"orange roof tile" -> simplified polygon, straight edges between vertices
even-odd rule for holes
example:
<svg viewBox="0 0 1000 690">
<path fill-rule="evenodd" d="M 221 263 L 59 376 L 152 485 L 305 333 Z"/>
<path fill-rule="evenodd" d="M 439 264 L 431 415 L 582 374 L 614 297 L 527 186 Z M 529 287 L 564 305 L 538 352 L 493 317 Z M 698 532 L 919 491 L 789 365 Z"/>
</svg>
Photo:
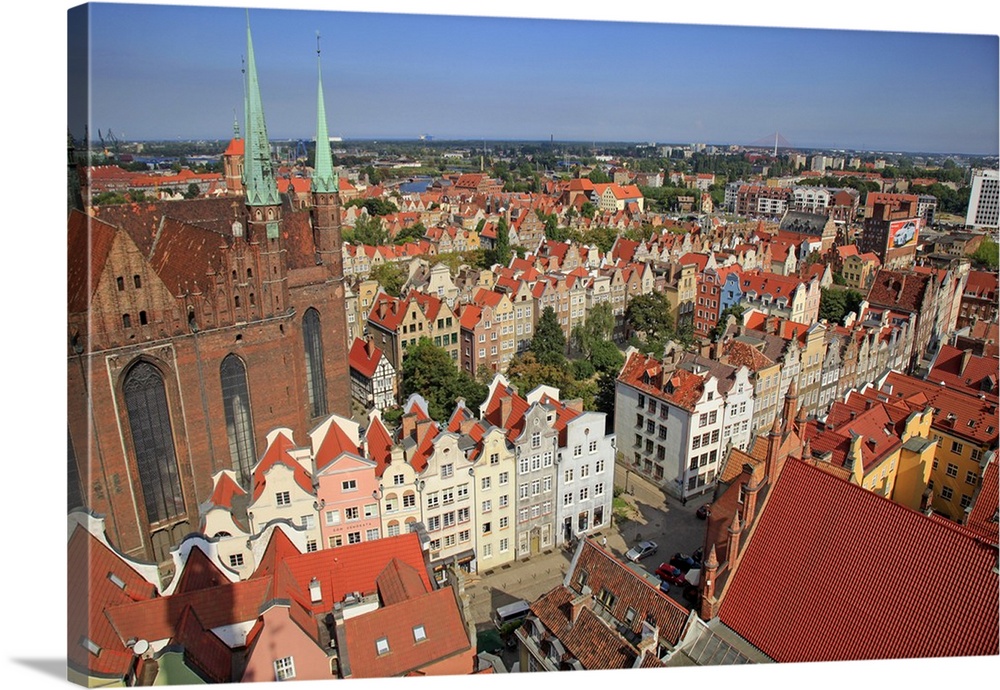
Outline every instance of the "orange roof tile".
<svg viewBox="0 0 1000 690">
<path fill-rule="evenodd" d="M 979 655 L 998 654 L 998 592 L 996 577 L 997 548 L 969 536 L 966 529 L 932 519 L 790 457 L 770 492 L 722 600 L 718 619 L 777 662 L 796 662 Z M 962 591 L 963 615 L 955 616 L 952 598 L 955 591 Z M 809 564 L 775 572 L 775 562 Z M 851 577 L 837 577 L 837 586 L 831 586 L 831 576 L 849 571 Z M 942 569 L 941 557 L 950 565 Z"/>
</svg>

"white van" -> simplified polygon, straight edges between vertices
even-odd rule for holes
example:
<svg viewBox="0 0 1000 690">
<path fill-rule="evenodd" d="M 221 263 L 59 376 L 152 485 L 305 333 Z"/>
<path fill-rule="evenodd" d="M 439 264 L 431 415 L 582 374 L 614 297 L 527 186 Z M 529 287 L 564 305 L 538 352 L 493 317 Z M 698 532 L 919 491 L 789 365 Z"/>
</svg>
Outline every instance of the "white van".
<svg viewBox="0 0 1000 690">
<path fill-rule="evenodd" d="M 508 622 L 524 619 L 530 612 L 530 605 L 527 601 L 519 600 L 510 604 L 498 607 L 494 610 L 493 621 L 498 631 Z"/>
</svg>

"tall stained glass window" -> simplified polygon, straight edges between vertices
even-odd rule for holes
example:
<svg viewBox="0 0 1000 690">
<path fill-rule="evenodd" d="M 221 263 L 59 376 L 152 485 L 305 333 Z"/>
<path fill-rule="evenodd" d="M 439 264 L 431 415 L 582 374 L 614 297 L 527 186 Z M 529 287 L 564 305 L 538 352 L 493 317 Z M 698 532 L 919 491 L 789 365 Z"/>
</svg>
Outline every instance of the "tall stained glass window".
<svg viewBox="0 0 1000 690">
<path fill-rule="evenodd" d="M 123 387 L 128 420 L 135 451 L 140 484 L 148 520 L 151 525 L 183 515 L 185 511 L 163 378 L 157 368 L 147 362 L 139 362 L 127 373 Z"/>
<path fill-rule="evenodd" d="M 314 418 L 327 414 L 327 406 L 320 321 L 319 313 L 313 308 L 309 308 L 305 313 L 303 319 L 303 334 L 305 349 L 305 357 L 307 386 L 311 413 Z"/>
<path fill-rule="evenodd" d="M 251 409 L 248 390 L 246 368 L 244 363 L 237 355 L 230 354 L 224 358 L 221 367 L 221 381 L 228 442 L 233 469 L 239 477 L 241 484 L 245 487 L 249 486 L 250 473 L 256 458 Z"/>
</svg>

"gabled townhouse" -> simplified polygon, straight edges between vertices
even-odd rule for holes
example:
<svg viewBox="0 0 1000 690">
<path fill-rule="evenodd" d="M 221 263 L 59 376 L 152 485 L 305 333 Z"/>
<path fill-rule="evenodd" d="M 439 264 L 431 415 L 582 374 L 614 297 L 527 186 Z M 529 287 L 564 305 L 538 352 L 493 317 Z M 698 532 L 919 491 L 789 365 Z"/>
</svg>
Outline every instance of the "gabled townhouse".
<svg viewBox="0 0 1000 690">
<path fill-rule="evenodd" d="M 723 293 L 731 280 L 738 285 L 742 269 L 737 263 L 723 268 L 707 268 L 701 272 L 700 278 L 697 282 L 697 304 L 694 314 L 694 333 L 703 338 L 708 336 L 711 331 L 718 323 L 721 313 L 725 309 Z"/>
<path fill-rule="evenodd" d="M 218 541 L 218 549 L 221 561 L 241 576 L 248 575 L 255 566 L 251 558 L 252 552 L 247 546 L 247 541 L 250 536 L 247 513 L 249 495 L 239 484 L 236 474 L 231 470 L 221 470 L 213 476 L 213 490 L 211 495 L 200 507 L 201 520 L 199 528 L 201 533 Z"/>
<path fill-rule="evenodd" d="M 517 488 L 515 507 L 517 512 L 515 558 L 529 557 L 555 545 L 557 536 L 555 523 L 556 477 L 555 455 L 558 449 L 559 433 L 555 425 L 557 415 L 551 408 L 537 402 L 530 404 L 514 390 L 502 376 L 497 375 L 491 383 L 487 397 L 480 409 L 480 418 L 484 421 L 506 430 L 508 440 L 514 445 L 517 464 L 515 479 Z"/>
<path fill-rule="evenodd" d="M 515 351 L 518 355 L 528 349 L 534 334 L 534 328 L 538 315 L 531 286 L 526 278 L 520 280 L 513 278 L 497 277 L 496 289 L 506 294 L 513 305 L 513 322 L 515 341 Z"/>
<path fill-rule="evenodd" d="M 565 544 L 609 524 L 614 475 L 615 435 L 605 433 L 605 413 L 584 412 L 580 401 L 559 401 L 559 390 L 546 386 L 540 386 L 527 395 L 527 404 L 532 405 L 538 404 L 546 410 L 558 435 L 558 443 L 555 461 L 555 482 L 554 497 L 556 509 L 555 522 L 557 526 L 556 545 Z M 537 488 L 550 499 L 547 480 L 543 477 L 539 488 L 533 480 L 528 488 L 533 498 Z M 540 512 L 545 513 L 547 503 L 543 503 Z M 533 511 L 533 506 L 518 509 Z"/>
<path fill-rule="evenodd" d="M 881 266 L 881 262 L 877 255 L 871 252 L 846 256 L 843 261 L 842 275 L 847 286 L 860 290 L 868 291 L 877 272 Z"/>
<path fill-rule="evenodd" d="M 253 485 L 248 510 L 249 532 L 256 534 L 270 522 L 280 519 L 287 520 L 290 524 L 303 526 L 308 532 L 308 541 L 317 549 L 320 538 L 320 529 L 316 522 L 315 493 L 313 482 L 313 464 L 310 447 L 295 447 L 291 430 L 280 427 L 268 433 L 266 450 L 252 471 Z"/>
<path fill-rule="evenodd" d="M 684 501 L 710 490 L 714 485 L 723 455 L 722 433 L 725 410 L 724 396 L 718 393 L 718 380 L 702 367 L 692 371 L 679 367 L 679 354 L 673 350 L 661 361 L 630 348 L 616 383 L 616 404 L 615 427 L 620 462 L 631 471 L 638 472 L 672 495 Z"/>
<path fill-rule="evenodd" d="M 359 425 L 354 421 L 332 415 L 310 433 L 315 465 L 316 511 L 320 516 L 319 527 L 321 531 L 323 548 L 334 548 L 378 539 L 382 536 L 378 500 L 378 482 L 375 474 L 376 463 L 368 458 L 362 442 Z"/>
<path fill-rule="evenodd" d="M 422 522 L 422 506 L 419 500 L 417 475 L 425 468 L 427 455 L 430 445 L 428 437 L 437 433 L 438 428 L 418 405 L 414 405 L 412 398 L 404 409 L 398 444 L 393 441 L 380 418 L 373 414 L 370 419 L 366 437 L 370 454 L 377 464 L 376 473 L 379 479 L 379 503 L 383 534 L 390 537 L 412 532 L 419 534 L 423 542 L 427 541 Z"/>
<path fill-rule="evenodd" d="M 719 361 L 732 367 L 747 369 L 749 378 L 753 386 L 753 401 L 747 442 L 772 424 L 780 406 L 779 391 L 781 376 L 781 364 L 769 358 L 764 352 L 764 343 L 749 335 L 740 335 L 737 328 L 727 330 L 720 342 L 719 353 Z M 741 420 L 739 434 L 743 435 L 744 429 Z M 738 436 L 734 425 L 732 437 Z M 734 443 L 735 447 L 740 447 L 738 443 Z"/>
<path fill-rule="evenodd" d="M 471 452 L 472 466 L 469 471 L 473 482 L 474 535 L 475 567 L 479 573 L 512 562 L 515 558 L 516 536 L 515 520 L 516 462 L 513 444 L 508 440 L 504 430 L 481 421 L 464 405 L 464 401 L 459 401 L 447 427 L 449 431 L 460 435 L 466 446 L 470 441 L 475 444 Z"/>
<path fill-rule="evenodd" d="M 471 304 L 461 305 L 458 315 L 460 327 L 460 367 L 474 378 L 483 367 L 492 372 L 504 372 L 517 350 L 515 308 L 506 293 L 479 288 L 473 295 Z"/>
<path fill-rule="evenodd" d="M 381 410 L 397 404 L 396 372 L 382 351 L 369 340 L 363 340 L 359 338 L 354 340 L 349 355 L 352 398 L 367 410 L 373 408 Z"/>
<path fill-rule="evenodd" d="M 936 317 L 934 308 L 937 298 L 936 283 L 931 275 L 909 271 L 892 271 L 881 268 L 876 275 L 867 296 L 867 301 L 870 307 L 879 307 L 908 314 L 912 324 L 913 344 L 910 361 L 907 366 L 907 370 L 918 363 L 924 356 L 930 344 L 935 338 L 934 328 Z"/>
<path fill-rule="evenodd" d="M 707 372 L 717 380 L 719 392 L 725 399 L 722 430 L 722 443 L 724 448 L 728 446 L 746 449 L 752 437 L 751 425 L 755 416 L 755 389 L 750 368 L 745 365 L 734 365 L 715 355 L 721 350 L 716 344 L 705 348 L 707 356 L 686 352 L 680 356 L 678 366 L 693 372 Z"/>
<path fill-rule="evenodd" d="M 474 457 L 475 441 L 446 429 L 432 435 L 428 434 L 429 444 L 425 451 L 426 463 L 415 477 L 423 525 L 426 532 L 429 566 L 438 582 L 443 582 L 448 564 L 453 564 L 468 572 L 474 572 L 476 567 L 476 525 L 482 514 L 475 490 Z"/>
<path fill-rule="evenodd" d="M 742 303 L 749 309 L 756 309 L 765 313 L 784 317 L 799 323 L 812 323 L 817 320 L 821 293 L 819 281 L 814 279 L 805 282 L 793 276 L 782 276 L 772 273 L 757 271 L 743 271 L 741 278 Z"/>
</svg>

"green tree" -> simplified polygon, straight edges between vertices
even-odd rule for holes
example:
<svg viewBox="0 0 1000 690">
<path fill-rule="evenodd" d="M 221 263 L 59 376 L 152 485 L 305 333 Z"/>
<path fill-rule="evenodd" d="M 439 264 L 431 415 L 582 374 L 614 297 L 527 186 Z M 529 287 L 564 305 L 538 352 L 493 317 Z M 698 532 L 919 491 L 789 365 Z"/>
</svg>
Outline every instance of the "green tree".
<svg viewBox="0 0 1000 690">
<path fill-rule="evenodd" d="M 348 233 L 351 239 L 344 239 L 355 244 L 363 244 L 373 246 L 378 246 L 387 244 L 388 240 L 388 235 L 383 225 L 381 218 L 374 216 L 361 215 L 357 220 L 353 231 Z"/>
<path fill-rule="evenodd" d="M 618 235 L 616 229 L 600 226 L 594 227 L 587 231 L 584 239 L 588 243 L 596 245 L 602 253 L 610 252 Z"/>
<path fill-rule="evenodd" d="M 197 183 L 190 183 L 184 196 L 187 199 L 192 199 L 197 198 L 200 194 L 200 189 Z"/>
<path fill-rule="evenodd" d="M 509 241 L 509 228 L 505 217 L 501 217 L 498 222 L 496 230 L 496 246 L 491 250 L 487 250 L 487 259 L 492 267 L 494 263 L 505 267 L 509 265 L 512 257 L 512 253 Z"/>
<path fill-rule="evenodd" d="M 422 222 L 418 222 L 406 227 L 399 231 L 393 240 L 394 244 L 399 245 L 409 242 L 418 242 L 423 239 L 426 233 L 426 229 Z"/>
<path fill-rule="evenodd" d="M 596 370 L 600 372 L 616 374 L 621 368 L 624 363 L 625 359 L 624 355 L 614 343 L 610 339 L 598 341 L 591 348 L 590 360 Z"/>
<path fill-rule="evenodd" d="M 405 398 L 414 393 L 419 393 L 427 400 L 429 416 L 440 422 L 446 421 L 454 409 L 456 398 L 463 397 L 469 409 L 477 409 L 485 399 L 487 392 L 487 387 L 477 382 L 466 373 L 459 370 L 446 350 L 433 344 L 431 340 L 425 337 L 420 339 L 417 344 L 408 348 L 404 354 L 402 366 L 403 394 Z"/>
<path fill-rule="evenodd" d="M 597 388 L 594 400 L 594 409 L 598 411 L 606 413 L 606 433 L 610 433 L 614 431 L 614 424 L 617 372 L 608 371 L 600 374 L 597 381 Z"/>
<path fill-rule="evenodd" d="M 592 202 L 586 201 L 581 205 L 580 212 L 581 216 L 592 220 L 596 214 L 598 209 Z"/>
<path fill-rule="evenodd" d="M 712 342 L 717 342 L 721 338 L 727 327 L 729 315 L 735 316 L 737 323 L 740 323 L 746 307 L 738 303 L 725 308 L 720 314 L 719 319 L 715 326 L 710 330 L 709 336 Z"/>
<path fill-rule="evenodd" d="M 984 237 L 977 250 L 969 255 L 973 261 L 992 270 L 996 270 L 1000 261 L 1000 245 L 995 241 L 988 237 Z"/>
<path fill-rule="evenodd" d="M 594 169 L 588 176 L 588 179 L 595 184 L 601 184 L 610 183 L 611 181 L 610 177 L 602 170 L 598 169 Z"/>
<path fill-rule="evenodd" d="M 528 351 L 513 358 L 508 366 L 507 377 L 511 384 L 524 396 L 541 384 L 558 388 L 565 397 L 574 381 L 567 367 L 560 365 L 544 364 L 538 361 L 533 352 Z"/>
<path fill-rule="evenodd" d="M 864 298 L 863 294 L 855 290 L 836 287 L 822 288 L 819 315 L 819 319 L 825 319 L 830 323 L 842 324 L 845 316 L 851 312 L 857 313 L 861 302 Z"/>
<path fill-rule="evenodd" d="M 394 297 L 399 297 L 401 289 L 405 282 L 407 277 L 405 270 L 397 264 L 393 263 L 382 263 L 372 268 L 370 272 L 370 277 L 378 282 L 385 292 Z"/>
<path fill-rule="evenodd" d="M 670 312 L 669 303 L 664 293 L 653 292 L 648 294 L 636 296 L 629 304 L 625 313 L 625 321 L 629 329 L 636 337 L 636 346 L 641 350 L 648 353 L 662 354 L 664 346 L 672 334 L 673 322 Z"/>
<path fill-rule="evenodd" d="M 539 363 L 559 367 L 564 366 L 565 362 L 566 340 L 555 311 L 550 307 L 545 307 L 539 319 L 529 348 Z"/>
</svg>

